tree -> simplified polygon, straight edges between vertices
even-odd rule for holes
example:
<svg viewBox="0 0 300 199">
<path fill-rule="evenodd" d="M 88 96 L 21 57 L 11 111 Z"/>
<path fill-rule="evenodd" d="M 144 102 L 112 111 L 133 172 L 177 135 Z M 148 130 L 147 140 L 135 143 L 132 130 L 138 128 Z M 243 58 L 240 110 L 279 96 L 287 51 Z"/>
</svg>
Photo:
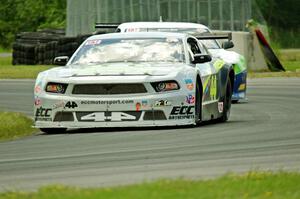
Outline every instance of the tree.
<svg viewBox="0 0 300 199">
<path fill-rule="evenodd" d="M 0 43 L 3 47 L 10 47 L 10 46 L 14 39 L 16 34 L 23 31 L 35 31 L 40 28 L 64 28 L 65 24 L 66 12 L 66 0 L 8 0 L 0 0 L 1 5 L 0 10 L 0 34 L 1 38 Z"/>
</svg>

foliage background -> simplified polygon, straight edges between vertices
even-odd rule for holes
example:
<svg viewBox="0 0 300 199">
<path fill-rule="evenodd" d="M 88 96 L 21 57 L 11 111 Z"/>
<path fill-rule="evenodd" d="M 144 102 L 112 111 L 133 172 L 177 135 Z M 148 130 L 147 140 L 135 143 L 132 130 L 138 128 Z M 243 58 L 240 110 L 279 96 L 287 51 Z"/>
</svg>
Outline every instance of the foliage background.
<svg viewBox="0 0 300 199">
<path fill-rule="evenodd" d="M 66 23 L 66 0 L 0 0 L 0 47 L 5 48 L 11 48 L 11 45 L 15 38 L 15 36 L 18 32 L 27 31 L 36 31 L 37 29 L 48 28 L 64 28 Z M 271 38 L 279 47 L 286 48 L 300 48 L 300 39 L 299 35 L 300 31 L 300 0 L 252 0 L 256 2 L 268 24 Z"/>
<path fill-rule="evenodd" d="M 66 10 L 66 0 L 0 0 L 0 45 L 4 48 L 10 48 L 15 36 L 18 32 L 27 31 L 35 31 L 42 28 L 65 28 Z"/>
<path fill-rule="evenodd" d="M 269 27 L 269 31 L 271 39 L 274 42 L 281 48 L 300 48 L 300 0 L 256 0 L 257 5 L 261 10 L 261 12 L 267 23 Z"/>
</svg>

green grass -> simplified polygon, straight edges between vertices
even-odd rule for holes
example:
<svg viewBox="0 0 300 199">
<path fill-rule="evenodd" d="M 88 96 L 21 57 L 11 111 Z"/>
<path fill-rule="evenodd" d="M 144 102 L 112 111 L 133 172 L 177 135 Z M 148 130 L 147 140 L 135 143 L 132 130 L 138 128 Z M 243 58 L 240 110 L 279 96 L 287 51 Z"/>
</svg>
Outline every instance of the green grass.
<svg viewBox="0 0 300 199">
<path fill-rule="evenodd" d="M 32 128 L 33 122 L 31 119 L 20 113 L 4 112 L 0 112 L 0 140 L 9 140 L 14 139 L 25 136 L 31 135 L 37 131 L 36 129 Z"/>
<path fill-rule="evenodd" d="M 279 52 L 279 59 L 282 61 L 300 61 L 300 49 L 281 49 Z"/>
<path fill-rule="evenodd" d="M 248 72 L 247 77 L 248 78 L 260 78 L 277 77 L 300 77 L 300 72 L 294 72 L 288 71 L 286 72 Z"/>
<path fill-rule="evenodd" d="M 286 70 L 286 72 L 275 72 L 263 71 L 255 72 L 249 71 L 248 73 L 248 77 L 251 78 L 255 78 L 274 77 L 300 77 L 300 49 L 281 49 L 283 50 L 278 50 L 277 53 L 279 59 Z"/>
<path fill-rule="evenodd" d="M 288 72 L 289 71 L 299 71 L 300 73 L 300 49 L 284 49 L 279 51 L 279 58 L 282 64 Z"/>
<path fill-rule="evenodd" d="M 0 57 L 0 79 L 17 79 L 21 78 L 28 79 L 35 79 L 39 72 L 46 70 L 52 67 L 52 66 L 31 65 L 15 65 L 17 66 L 12 65 L 12 58 L 10 57 Z"/>
<path fill-rule="evenodd" d="M 299 71 L 300 73 L 300 60 L 298 61 L 282 61 L 282 64 L 287 71 Z"/>
<path fill-rule="evenodd" d="M 82 188 L 70 187 L 59 185 L 49 186 L 40 188 L 37 192 L 8 192 L 0 194 L 0 199 L 14 199 L 18 198 L 27 199 L 54 199 L 58 198 L 69 199 L 110 199 L 114 198 L 119 199 L 145 199 L 150 198 L 157 199 L 161 198 L 168 199 L 197 198 L 218 199 L 262 199 L 266 198 L 271 199 L 300 199 L 300 173 L 291 173 L 281 172 L 277 173 L 265 172 L 250 172 L 243 175 L 227 175 L 218 179 L 202 181 L 200 180 L 196 181 L 180 179 L 174 180 L 161 180 L 153 182 L 139 184 L 119 187 L 101 188 Z"/>
<path fill-rule="evenodd" d="M 7 49 L 0 46 L 0 53 L 11 53 L 12 51 L 12 49 Z"/>
</svg>

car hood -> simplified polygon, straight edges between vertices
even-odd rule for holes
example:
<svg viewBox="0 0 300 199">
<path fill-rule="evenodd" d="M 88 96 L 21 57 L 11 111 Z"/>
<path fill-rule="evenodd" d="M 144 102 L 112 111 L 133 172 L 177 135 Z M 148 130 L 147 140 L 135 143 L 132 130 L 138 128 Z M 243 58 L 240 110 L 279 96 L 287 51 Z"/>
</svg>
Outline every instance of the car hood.
<svg viewBox="0 0 300 199">
<path fill-rule="evenodd" d="M 85 66 L 81 65 L 69 65 L 65 67 L 59 67 L 51 69 L 47 71 L 47 77 L 66 78 L 70 77 L 93 76 L 163 76 L 170 75 L 170 73 L 177 73 L 184 70 L 187 65 L 183 63 L 108 63 L 104 64 L 96 65 Z"/>
</svg>

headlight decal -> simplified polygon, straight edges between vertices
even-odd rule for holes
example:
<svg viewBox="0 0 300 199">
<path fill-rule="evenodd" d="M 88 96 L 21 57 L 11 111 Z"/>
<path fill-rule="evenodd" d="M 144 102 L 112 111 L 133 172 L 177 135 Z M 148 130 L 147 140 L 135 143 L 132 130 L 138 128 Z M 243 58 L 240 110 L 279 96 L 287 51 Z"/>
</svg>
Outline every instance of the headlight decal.
<svg viewBox="0 0 300 199">
<path fill-rule="evenodd" d="M 162 92 L 175 90 L 179 90 L 180 88 L 179 84 L 174 80 L 171 80 L 167 81 L 155 82 L 151 83 L 152 87 L 154 88 L 156 92 Z"/>
<path fill-rule="evenodd" d="M 55 93 L 57 93 L 64 94 L 67 88 L 68 84 L 61 83 L 49 82 L 46 87 L 46 92 Z"/>
</svg>

